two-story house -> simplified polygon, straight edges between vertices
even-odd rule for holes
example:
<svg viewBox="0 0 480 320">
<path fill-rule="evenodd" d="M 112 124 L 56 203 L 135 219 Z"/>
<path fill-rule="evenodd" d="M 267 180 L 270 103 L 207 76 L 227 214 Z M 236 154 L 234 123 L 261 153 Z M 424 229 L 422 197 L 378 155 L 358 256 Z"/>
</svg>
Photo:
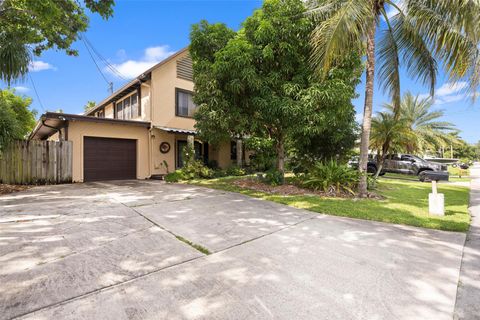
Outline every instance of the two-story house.
<svg viewBox="0 0 480 320">
<path fill-rule="evenodd" d="M 149 69 L 112 94 L 83 115 L 78 115 L 48 112 L 42 115 L 30 137 L 32 139 L 70 140 L 73 146 L 72 178 L 74 182 L 122 179 L 143 179 L 171 172 L 183 166 L 182 150 L 189 143 L 193 144 L 197 158 L 203 160 L 206 164 L 213 161 L 222 169 L 235 164 L 241 164 L 244 153 L 240 141 L 226 142 L 220 145 L 211 145 L 196 138 L 193 115 L 197 106 L 192 101 L 194 86 L 192 75 L 192 63 L 187 47 Z"/>
</svg>

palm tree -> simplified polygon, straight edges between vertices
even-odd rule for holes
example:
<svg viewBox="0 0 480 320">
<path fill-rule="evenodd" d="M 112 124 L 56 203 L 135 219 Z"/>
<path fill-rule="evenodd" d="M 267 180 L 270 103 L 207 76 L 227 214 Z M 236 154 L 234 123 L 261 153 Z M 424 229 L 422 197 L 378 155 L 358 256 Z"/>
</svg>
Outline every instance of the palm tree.
<svg viewBox="0 0 480 320">
<path fill-rule="evenodd" d="M 429 97 L 425 98 L 421 98 L 418 96 L 414 96 L 408 91 L 402 99 L 399 111 L 399 119 L 403 125 L 409 132 L 408 139 L 403 142 L 405 151 L 409 153 L 422 152 L 429 150 L 438 150 L 439 147 L 444 147 L 453 144 L 457 144 L 458 140 L 450 133 L 459 133 L 454 124 L 444 121 L 438 120 L 444 116 L 444 110 L 431 110 L 433 105 L 433 99 Z M 394 105 L 388 104 L 384 107 L 393 114 L 395 110 Z"/>
<path fill-rule="evenodd" d="M 21 79 L 28 73 L 28 69 L 31 59 L 31 55 L 27 46 L 21 43 L 15 38 L 4 34 L 0 36 L 0 80 L 5 81 L 9 86 L 14 80 Z"/>
<path fill-rule="evenodd" d="M 434 94 L 437 72 L 437 62 L 440 61 L 452 81 L 456 81 L 462 78 L 469 78 L 472 93 L 480 81 L 480 64 L 479 51 L 477 47 L 479 30 L 477 21 L 480 15 L 480 2 L 469 0 L 403 0 L 400 7 L 397 0 L 310 0 L 310 12 L 318 24 L 312 34 L 311 40 L 313 48 L 312 61 L 321 75 L 325 76 L 333 63 L 342 60 L 346 52 L 355 51 L 366 55 L 366 70 L 365 97 L 360 152 L 359 170 L 365 174 L 367 166 L 373 99 L 376 56 L 379 60 L 378 77 L 383 90 L 388 92 L 395 107 L 397 117 L 400 104 L 400 68 L 404 67 L 409 75 L 429 86 L 431 95 Z M 365 196 L 367 192 L 367 177 L 363 174 L 359 186 L 359 196 Z"/>
<path fill-rule="evenodd" d="M 393 113 L 387 112 L 378 112 L 375 117 L 372 118 L 372 126 L 370 138 L 370 150 L 377 150 L 377 171 L 374 177 L 377 177 L 381 173 L 386 155 L 392 150 L 401 150 L 405 144 L 407 144 L 413 137 L 411 132 L 408 128 L 407 123 L 402 119 L 396 119 Z"/>
</svg>

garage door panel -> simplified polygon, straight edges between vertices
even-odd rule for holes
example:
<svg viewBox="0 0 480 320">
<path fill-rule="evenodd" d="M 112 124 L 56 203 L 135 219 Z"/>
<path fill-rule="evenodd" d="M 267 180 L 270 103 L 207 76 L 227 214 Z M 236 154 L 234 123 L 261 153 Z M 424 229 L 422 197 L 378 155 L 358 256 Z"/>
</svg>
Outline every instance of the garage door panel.
<svg viewBox="0 0 480 320">
<path fill-rule="evenodd" d="M 136 179 L 136 140 L 128 139 L 98 138 L 100 137 L 84 137 L 84 181 L 116 180 L 125 179 Z"/>
</svg>

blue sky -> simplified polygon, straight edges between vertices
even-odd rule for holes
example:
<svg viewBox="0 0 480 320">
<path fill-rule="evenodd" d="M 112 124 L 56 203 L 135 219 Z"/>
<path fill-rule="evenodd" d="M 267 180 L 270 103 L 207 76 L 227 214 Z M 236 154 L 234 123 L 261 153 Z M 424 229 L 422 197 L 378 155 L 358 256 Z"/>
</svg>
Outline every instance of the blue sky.
<svg viewBox="0 0 480 320">
<path fill-rule="evenodd" d="M 190 25 L 204 19 L 213 22 L 223 22 L 232 28 L 238 29 L 242 21 L 261 5 L 261 1 L 245 0 L 190 1 L 136 0 L 117 0 L 114 17 L 105 21 L 95 15 L 91 17 L 91 24 L 86 36 L 100 54 L 119 70 L 126 77 L 133 77 L 170 54 L 188 45 Z M 79 57 L 68 57 L 63 52 L 49 51 L 36 58 L 30 74 L 36 87 L 40 100 L 36 96 L 31 80 L 15 84 L 18 92 L 33 98 L 32 106 L 40 113 L 61 109 L 68 113 L 80 113 L 88 100 L 99 102 L 108 96 L 108 85 L 96 68 L 82 42 L 78 42 L 73 45 L 79 50 Z M 445 109 L 445 120 L 452 122 L 462 131 L 461 136 L 470 143 L 480 141 L 480 132 L 478 128 L 480 117 L 480 101 L 472 103 L 462 90 L 464 82 L 451 86 L 440 73 L 437 87 L 435 108 Z M 426 94 L 428 89 L 404 76 L 402 80 L 402 91 L 410 90 L 413 94 Z M 108 80 L 114 82 L 114 89 L 118 89 L 125 81 L 106 70 L 105 65 L 100 66 Z M 377 87 L 374 102 L 374 111 L 381 111 L 383 103 L 389 101 Z M 363 94 L 364 86 L 362 82 L 358 87 L 359 98 L 354 100 L 359 120 L 363 109 Z"/>
</svg>

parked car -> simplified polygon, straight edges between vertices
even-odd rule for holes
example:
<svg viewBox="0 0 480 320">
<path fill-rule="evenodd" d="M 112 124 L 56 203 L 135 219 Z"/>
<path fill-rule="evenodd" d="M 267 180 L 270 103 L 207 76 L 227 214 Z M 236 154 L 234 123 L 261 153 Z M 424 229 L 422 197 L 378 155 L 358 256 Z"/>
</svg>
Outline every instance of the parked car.
<svg viewBox="0 0 480 320">
<path fill-rule="evenodd" d="M 410 175 L 414 175 L 418 176 L 420 181 L 425 181 L 426 177 L 426 172 L 431 171 L 447 171 L 447 165 L 442 164 L 425 160 L 417 156 L 409 154 L 389 154 L 385 160 L 380 175 L 384 175 L 386 173 L 393 173 Z M 376 162 L 372 156 L 369 160 L 367 167 L 367 172 L 371 174 L 376 173 L 378 167 Z M 350 165 L 358 167 L 358 162 L 355 164 L 353 160 Z"/>
</svg>

